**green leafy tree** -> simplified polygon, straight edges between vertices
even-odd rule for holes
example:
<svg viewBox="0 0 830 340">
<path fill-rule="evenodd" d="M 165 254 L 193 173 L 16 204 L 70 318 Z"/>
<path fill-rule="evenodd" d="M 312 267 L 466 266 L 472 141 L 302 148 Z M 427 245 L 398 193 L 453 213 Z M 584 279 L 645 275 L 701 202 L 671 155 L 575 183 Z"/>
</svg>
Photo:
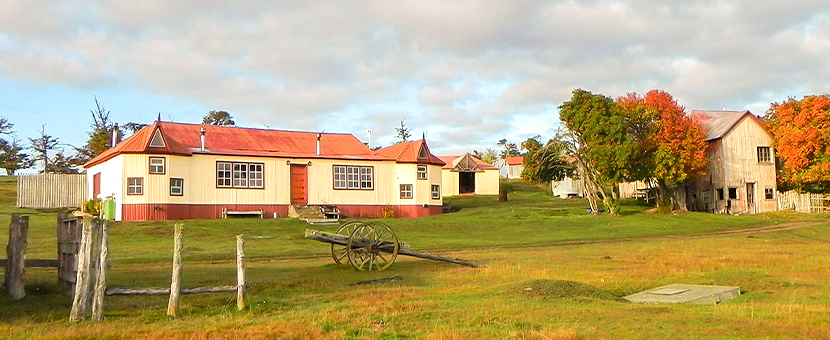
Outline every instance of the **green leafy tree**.
<svg viewBox="0 0 830 340">
<path fill-rule="evenodd" d="M 203 117 L 202 124 L 209 125 L 231 126 L 235 126 L 235 122 L 233 120 L 231 116 L 228 112 L 219 110 L 211 110 Z"/>
<path fill-rule="evenodd" d="M 119 128 L 117 123 L 110 120 L 110 111 L 105 109 L 95 97 L 95 102 L 96 108 L 90 111 L 93 119 L 93 123 L 86 144 L 82 147 L 73 147 L 77 153 L 71 158 L 73 163 L 82 164 L 107 150 L 112 147 L 112 138 L 114 133 L 116 136 L 116 143 L 120 142 L 124 135 L 123 131 Z"/>
<path fill-rule="evenodd" d="M 398 141 L 394 143 L 396 144 L 409 141 L 411 136 L 411 128 L 406 127 L 405 123 L 405 119 L 404 119 L 400 121 L 400 127 L 395 127 L 396 133 L 396 137 Z"/>
<path fill-rule="evenodd" d="M 485 151 L 474 150 L 472 155 L 477 158 L 492 165 L 494 165 L 498 159 L 498 156 L 496 152 L 493 148 L 485 148 Z"/>
<path fill-rule="evenodd" d="M 601 197 L 604 204 L 611 214 L 618 214 L 618 183 L 632 178 L 633 160 L 639 148 L 639 144 L 635 136 L 629 135 L 630 123 L 622 109 L 612 98 L 580 89 L 573 90 L 571 99 L 563 103 L 559 108 L 560 119 L 571 133 L 575 156 L 580 163 L 580 176 L 585 180 L 589 193 L 593 197 Z M 612 186 L 610 193 L 606 191 L 606 186 Z M 592 210 L 596 208 L 592 203 Z"/>
<path fill-rule="evenodd" d="M 511 142 L 506 139 L 501 139 L 496 144 L 503 149 L 499 151 L 499 157 L 503 159 L 510 157 L 514 157 L 522 155 L 516 143 Z"/>
<path fill-rule="evenodd" d="M 43 167 L 42 172 L 49 173 L 54 167 L 53 161 L 50 154 L 56 152 L 59 144 L 59 139 L 45 133 L 45 123 L 40 132 L 40 136 L 36 138 L 29 138 L 30 144 L 30 149 L 34 152 L 33 161 L 40 162 Z"/>
<path fill-rule="evenodd" d="M 563 180 L 565 177 L 574 176 L 575 167 L 567 161 L 567 146 L 564 142 L 552 139 L 543 145 L 540 143 L 540 136 L 535 136 L 522 143 L 523 148 L 527 151 L 524 156 L 524 168 L 521 174 L 521 178 L 532 183 L 546 183 Z"/>
<path fill-rule="evenodd" d="M 34 161 L 25 151 L 25 149 L 16 138 L 9 142 L 5 141 L 7 140 L 0 139 L 0 168 L 5 169 L 8 175 L 14 175 L 17 170 L 30 168 L 34 165 Z"/>
</svg>

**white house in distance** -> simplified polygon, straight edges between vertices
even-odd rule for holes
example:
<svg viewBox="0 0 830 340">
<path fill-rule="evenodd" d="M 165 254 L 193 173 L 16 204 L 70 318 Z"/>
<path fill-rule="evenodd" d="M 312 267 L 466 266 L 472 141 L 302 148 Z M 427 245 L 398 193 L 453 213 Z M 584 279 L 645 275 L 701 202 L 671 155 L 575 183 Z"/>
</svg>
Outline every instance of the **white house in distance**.
<svg viewBox="0 0 830 340">
<path fill-rule="evenodd" d="M 516 179 L 521 178 L 521 174 L 524 168 L 523 161 L 524 163 L 524 156 L 515 156 L 513 157 L 508 157 L 505 159 L 505 163 L 507 166 L 507 174 L 506 178 L 512 179 Z"/>
<path fill-rule="evenodd" d="M 115 219 L 120 220 L 166 220 L 221 217 L 223 209 L 239 211 L 260 211 L 264 217 L 286 217 L 289 205 L 337 205 L 344 217 L 380 217 L 390 208 L 396 217 L 425 216 L 442 212 L 442 160 L 431 154 L 425 140 L 402 143 L 374 152 L 351 134 L 304 132 L 165 122 L 156 121 L 85 164 L 90 188 L 89 197 L 114 197 L 116 204 Z"/>
<path fill-rule="evenodd" d="M 491 195 L 495 195 L 499 194 L 499 169 L 493 165 L 483 161 L 467 153 L 461 156 L 443 156 L 439 157 L 445 164 L 442 169 L 442 192 L 444 196 L 452 196 L 464 194 Z"/>
<path fill-rule="evenodd" d="M 688 188 L 687 196 L 694 205 L 695 210 L 723 213 L 739 214 L 746 213 L 750 214 L 775 211 L 777 207 L 776 196 L 776 178 L 775 157 L 772 145 L 772 136 L 766 129 L 762 121 L 749 111 L 692 110 L 689 115 L 704 127 L 708 144 L 707 153 L 709 164 L 705 175 L 694 180 Z"/>
</svg>

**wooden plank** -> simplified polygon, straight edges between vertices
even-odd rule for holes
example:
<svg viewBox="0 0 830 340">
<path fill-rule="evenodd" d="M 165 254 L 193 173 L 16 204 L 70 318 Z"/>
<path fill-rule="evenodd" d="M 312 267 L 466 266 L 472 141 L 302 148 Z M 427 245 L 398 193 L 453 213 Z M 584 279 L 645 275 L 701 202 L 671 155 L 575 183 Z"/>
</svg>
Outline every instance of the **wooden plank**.
<svg viewBox="0 0 830 340">
<path fill-rule="evenodd" d="M 5 285 L 8 292 L 13 300 L 17 300 L 22 299 L 25 295 L 25 282 L 24 278 L 25 270 L 25 260 L 29 220 L 29 216 L 21 216 L 18 214 L 12 214 L 9 229 L 9 242 L 7 248 L 7 256 L 8 260 L 5 269 Z"/>
<path fill-rule="evenodd" d="M 237 241 L 237 307 L 241 312 L 245 307 L 245 263 L 244 246 L 245 240 L 243 235 L 236 235 Z"/>
<path fill-rule="evenodd" d="M 167 295 L 171 292 L 170 288 L 126 288 L 112 287 L 106 289 L 106 296 L 123 295 Z M 238 292 L 237 286 L 214 286 L 211 287 L 182 288 L 179 294 L 219 293 L 217 292 Z"/>
<path fill-rule="evenodd" d="M 179 309 L 179 300 L 181 292 L 181 272 L 183 264 L 182 259 L 182 251 L 183 247 L 182 240 L 182 234 L 183 224 L 179 223 L 174 225 L 174 243 L 173 266 L 172 272 L 171 287 L 169 291 L 170 295 L 168 303 L 167 316 L 176 317 Z"/>
</svg>

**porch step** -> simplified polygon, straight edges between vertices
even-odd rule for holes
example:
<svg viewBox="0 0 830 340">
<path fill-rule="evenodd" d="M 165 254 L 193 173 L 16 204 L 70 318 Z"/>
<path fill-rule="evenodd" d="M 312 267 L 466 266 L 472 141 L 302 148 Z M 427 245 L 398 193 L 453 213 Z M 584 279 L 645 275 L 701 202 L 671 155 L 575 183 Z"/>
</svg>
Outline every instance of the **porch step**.
<svg viewBox="0 0 830 340">
<path fill-rule="evenodd" d="M 326 224 L 335 224 L 339 222 L 339 219 L 330 217 L 322 213 L 319 206 L 295 205 L 291 205 L 289 208 L 289 217 L 294 217 L 307 222 L 307 223 L 315 225 Z"/>
</svg>

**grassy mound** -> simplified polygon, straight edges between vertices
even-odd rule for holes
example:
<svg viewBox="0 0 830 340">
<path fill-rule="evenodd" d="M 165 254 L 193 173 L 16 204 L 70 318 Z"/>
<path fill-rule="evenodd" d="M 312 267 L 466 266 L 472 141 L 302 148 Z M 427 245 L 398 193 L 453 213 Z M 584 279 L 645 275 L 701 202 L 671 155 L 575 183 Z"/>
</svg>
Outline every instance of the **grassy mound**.
<svg viewBox="0 0 830 340">
<path fill-rule="evenodd" d="M 527 296 L 545 299 L 563 299 L 585 297 L 597 299 L 608 300 L 623 301 L 622 299 L 607 292 L 590 285 L 573 281 L 561 280 L 535 280 L 524 282 L 521 286 L 521 292 Z"/>
</svg>

